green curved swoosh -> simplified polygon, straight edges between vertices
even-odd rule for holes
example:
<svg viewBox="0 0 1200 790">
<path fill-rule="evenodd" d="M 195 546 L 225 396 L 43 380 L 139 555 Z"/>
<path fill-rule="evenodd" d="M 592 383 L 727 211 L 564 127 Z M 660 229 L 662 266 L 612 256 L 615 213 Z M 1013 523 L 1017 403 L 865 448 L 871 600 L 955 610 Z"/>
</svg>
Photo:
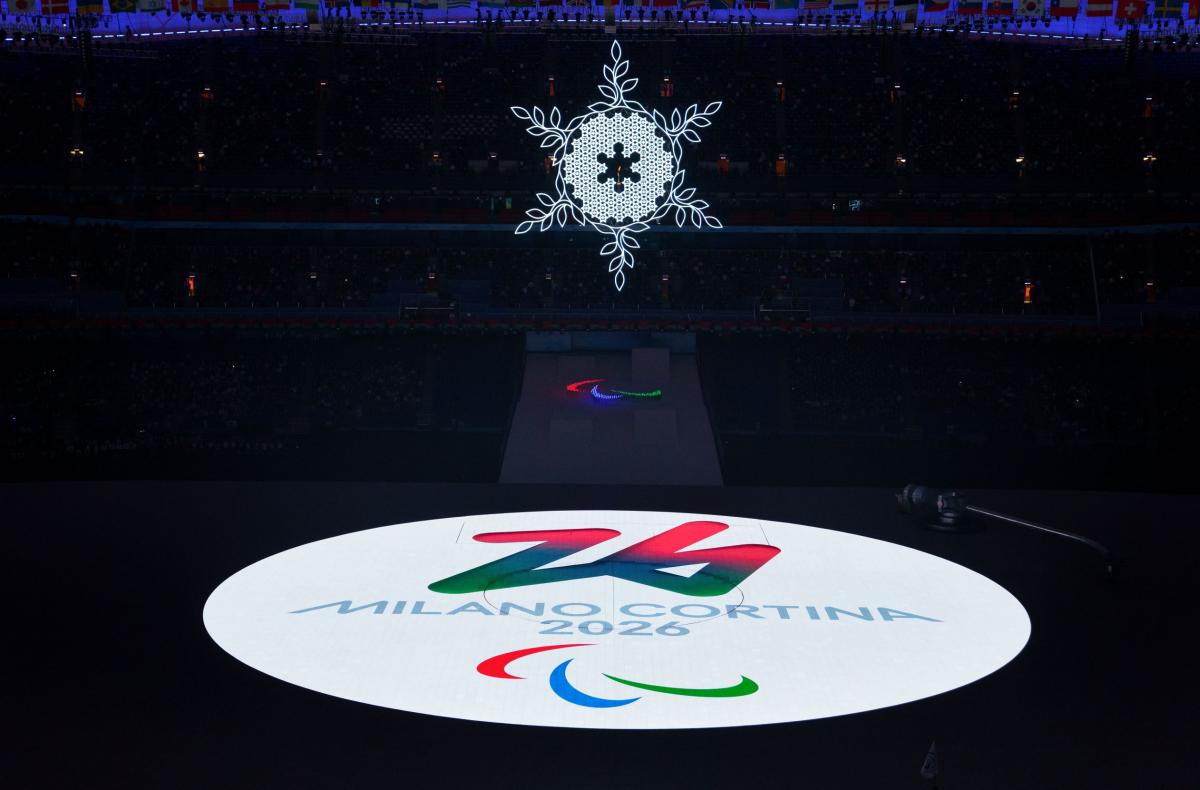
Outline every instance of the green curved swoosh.
<svg viewBox="0 0 1200 790">
<path fill-rule="evenodd" d="M 759 687 L 757 683 L 748 677 L 742 676 L 739 683 L 728 687 L 707 689 L 703 688 L 680 688 L 655 685 L 633 681 L 605 674 L 610 680 L 629 686 L 645 690 L 669 694 L 699 697 L 734 697 L 750 695 L 758 691 Z"/>
<path fill-rule="evenodd" d="M 640 392 L 636 391 L 629 391 L 613 389 L 612 392 L 623 395 L 633 397 L 639 397 L 650 398 L 659 397 L 663 394 L 661 389 L 657 389 L 650 391 L 644 391 Z"/>
</svg>

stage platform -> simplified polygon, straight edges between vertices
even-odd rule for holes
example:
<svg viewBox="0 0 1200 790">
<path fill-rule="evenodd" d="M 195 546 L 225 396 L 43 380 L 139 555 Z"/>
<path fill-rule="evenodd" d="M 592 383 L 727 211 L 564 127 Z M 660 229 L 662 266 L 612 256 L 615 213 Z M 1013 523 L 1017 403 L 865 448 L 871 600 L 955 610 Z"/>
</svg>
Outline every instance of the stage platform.
<svg viewBox="0 0 1200 790">
<path fill-rule="evenodd" d="M 694 353 L 673 354 L 666 348 L 642 348 L 626 353 L 529 353 L 526 358 L 522 388 L 508 435 L 500 478 L 501 483 L 569 483 L 679 485 L 720 485 L 722 479 L 719 459 L 703 396 Z M 657 394 L 653 397 L 628 397 L 611 394 L 612 388 Z"/>
<path fill-rule="evenodd" d="M 1193 660 L 1184 640 L 1188 622 L 1186 589 L 1195 575 L 1200 498 L 1066 492 L 973 491 L 976 503 L 1082 533 L 1111 545 L 1122 561 L 1119 579 L 1107 581 L 1097 557 L 1074 543 L 992 524 L 972 534 L 944 534 L 916 527 L 895 512 L 891 490 L 639 486 L 104 482 L 0 486 L 7 544 L 10 610 L 16 621 L 7 630 L 10 677 L 6 787 L 128 787 L 847 788 L 928 788 L 918 773 L 931 741 L 937 740 L 942 789 L 1184 787 L 1192 782 Z M 1029 643 L 1010 664 L 968 686 L 915 702 L 852 715 L 789 724 L 694 730 L 590 730 L 499 725 L 413 714 L 339 699 L 276 680 L 240 663 L 212 641 L 200 616 L 210 593 L 230 575 L 261 559 L 310 541 L 391 524 L 471 514 L 586 509 L 671 511 L 751 517 L 825 528 L 889 541 L 959 563 L 1001 584 L 1023 604 L 1033 625 Z"/>
</svg>

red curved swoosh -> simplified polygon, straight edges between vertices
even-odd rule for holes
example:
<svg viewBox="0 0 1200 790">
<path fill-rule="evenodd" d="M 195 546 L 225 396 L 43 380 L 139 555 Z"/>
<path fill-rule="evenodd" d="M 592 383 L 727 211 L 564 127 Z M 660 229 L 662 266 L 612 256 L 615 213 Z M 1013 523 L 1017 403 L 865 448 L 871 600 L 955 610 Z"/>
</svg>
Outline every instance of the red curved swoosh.
<svg viewBox="0 0 1200 790">
<path fill-rule="evenodd" d="M 477 671 L 486 676 L 502 679 L 525 679 L 508 673 L 506 669 L 509 663 L 525 656 L 547 651 L 582 646 L 591 646 L 591 643 L 580 643 L 578 644 L 566 644 L 543 646 L 523 649 L 497 655 L 486 659 L 477 666 Z"/>
<path fill-rule="evenodd" d="M 575 393 L 581 392 L 583 387 L 587 385 L 597 384 L 606 380 L 601 378 L 599 379 L 592 379 L 577 381 L 566 386 L 567 391 Z"/>
</svg>

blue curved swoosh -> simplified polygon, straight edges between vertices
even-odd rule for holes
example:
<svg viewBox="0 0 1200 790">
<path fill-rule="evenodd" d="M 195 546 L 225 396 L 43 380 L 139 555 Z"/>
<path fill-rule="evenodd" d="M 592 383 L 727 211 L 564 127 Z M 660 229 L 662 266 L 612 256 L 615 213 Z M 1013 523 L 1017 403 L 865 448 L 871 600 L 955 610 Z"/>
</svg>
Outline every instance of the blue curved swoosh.
<svg viewBox="0 0 1200 790">
<path fill-rule="evenodd" d="M 593 397 L 602 400 L 609 401 L 621 399 L 625 396 L 622 394 L 613 394 L 601 392 L 598 384 L 591 388 L 590 392 Z"/>
<path fill-rule="evenodd" d="M 573 659 L 568 659 L 557 666 L 550 675 L 549 680 L 550 686 L 554 693 L 567 702 L 586 707 L 599 708 L 607 708 L 623 706 L 636 701 L 641 698 L 620 699 L 616 700 L 599 698 L 585 694 L 570 684 L 566 675 L 566 669 Z"/>
</svg>

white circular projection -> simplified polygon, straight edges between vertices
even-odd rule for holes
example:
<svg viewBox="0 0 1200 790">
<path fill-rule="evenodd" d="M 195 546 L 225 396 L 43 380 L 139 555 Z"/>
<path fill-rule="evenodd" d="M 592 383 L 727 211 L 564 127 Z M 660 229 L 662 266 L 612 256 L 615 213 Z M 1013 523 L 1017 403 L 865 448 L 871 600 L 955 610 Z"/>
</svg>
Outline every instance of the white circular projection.
<svg viewBox="0 0 1200 790">
<path fill-rule="evenodd" d="M 330 538 L 285 551 L 249 566 L 223 582 L 208 599 L 202 616 L 212 638 L 235 658 L 273 677 L 336 697 L 413 712 L 488 722 L 585 728 L 652 729 L 719 727 L 797 721 L 849 714 L 914 701 L 957 688 L 997 670 L 1019 653 L 1030 635 L 1030 620 L 1020 603 L 1000 586 L 969 569 L 916 550 L 851 534 L 792 524 L 719 516 L 659 512 L 559 511 L 460 517 L 389 526 Z"/>
</svg>

